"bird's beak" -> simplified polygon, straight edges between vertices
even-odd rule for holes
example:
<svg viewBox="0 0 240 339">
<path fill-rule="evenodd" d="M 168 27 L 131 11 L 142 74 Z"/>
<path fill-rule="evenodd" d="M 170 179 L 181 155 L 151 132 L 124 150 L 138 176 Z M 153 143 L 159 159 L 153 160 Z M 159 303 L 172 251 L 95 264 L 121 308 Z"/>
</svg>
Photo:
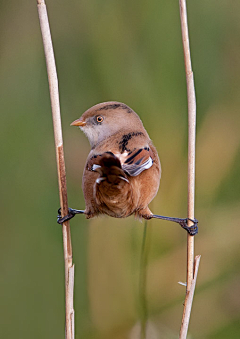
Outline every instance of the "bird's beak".
<svg viewBox="0 0 240 339">
<path fill-rule="evenodd" d="M 81 118 L 80 118 L 76 120 L 71 123 L 71 126 L 81 126 L 82 127 L 86 125 L 86 121 L 85 121 Z"/>
</svg>

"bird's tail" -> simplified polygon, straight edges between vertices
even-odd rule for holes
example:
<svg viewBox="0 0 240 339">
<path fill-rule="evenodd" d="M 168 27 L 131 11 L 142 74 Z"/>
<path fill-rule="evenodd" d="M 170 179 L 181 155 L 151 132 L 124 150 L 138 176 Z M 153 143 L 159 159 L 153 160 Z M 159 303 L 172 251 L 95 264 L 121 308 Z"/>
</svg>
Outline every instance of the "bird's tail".
<svg viewBox="0 0 240 339">
<path fill-rule="evenodd" d="M 120 161 L 114 154 L 110 152 L 106 152 L 101 155 L 97 165 L 95 165 L 94 170 L 100 174 L 98 180 L 97 178 L 97 182 L 99 185 L 102 181 L 106 181 L 108 184 L 113 185 L 123 184 L 123 182 L 128 182 L 128 181 L 127 177 L 122 168 Z"/>
<path fill-rule="evenodd" d="M 94 189 L 94 193 L 96 201 L 103 213 L 105 213 L 115 217 L 121 217 L 128 216 L 130 212 L 131 208 L 132 190 L 131 185 L 126 174 L 123 170 L 120 161 L 112 152 L 107 152 L 98 157 L 97 163 L 93 166 L 93 170 L 99 173 L 99 176 L 96 180 Z"/>
</svg>

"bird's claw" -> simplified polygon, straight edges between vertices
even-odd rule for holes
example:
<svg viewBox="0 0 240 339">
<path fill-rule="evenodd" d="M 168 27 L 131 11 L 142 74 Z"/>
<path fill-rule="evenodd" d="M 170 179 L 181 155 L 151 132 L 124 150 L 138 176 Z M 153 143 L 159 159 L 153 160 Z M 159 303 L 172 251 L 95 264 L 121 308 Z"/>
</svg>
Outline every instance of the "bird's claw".
<svg viewBox="0 0 240 339">
<path fill-rule="evenodd" d="M 69 212 L 66 216 L 62 217 L 61 214 L 61 208 L 59 208 L 58 211 L 57 222 L 58 224 L 62 224 L 66 221 L 70 220 L 72 218 L 77 214 L 81 214 L 85 212 L 81 210 L 71 209 L 73 208 L 68 208 L 68 212 Z"/>
<path fill-rule="evenodd" d="M 76 214 L 72 213 L 72 209 L 70 207 L 68 210 L 69 213 L 66 216 L 62 217 L 61 214 L 61 208 L 59 208 L 58 211 L 57 222 L 58 224 L 62 224 L 66 221 L 69 220 L 75 216 L 75 215 Z"/>
<path fill-rule="evenodd" d="M 186 218 L 179 222 L 179 223 L 183 229 L 185 229 L 189 234 L 189 235 L 193 236 L 197 234 L 198 232 L 198 221 L 199 220 L 195 219 Z M 188 226 L 187 223 L 189 219 L 190 221 L 194 223 L 193 224 L 192 226 Z"/>
</svg>

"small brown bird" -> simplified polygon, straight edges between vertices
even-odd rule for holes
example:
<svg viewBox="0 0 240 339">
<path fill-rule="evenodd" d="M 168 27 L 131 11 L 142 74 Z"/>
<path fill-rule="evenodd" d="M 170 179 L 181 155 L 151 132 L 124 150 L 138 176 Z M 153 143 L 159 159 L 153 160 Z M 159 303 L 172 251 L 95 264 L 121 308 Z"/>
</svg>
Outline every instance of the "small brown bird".
<svg viewBox="0 0 240 339">
<path fill-rule="evenodd" d="M 58 222 L 61 223 L 71 218 L 76 214 L 83 213 L 89 218 L 104 214 L 117 218 L 122 218 L 127 217 L 133 214 L 137 217 L 146 219 L 157 218 L 177 222 L 192 235 L 197 234 L 197 221 L 193 219 L 194 225 L 190 227 L 187 226 L 187 219 L 171 218 L 152 214 L 148 206 L 157 193 L 159 187 L 161 174 L 161 167 L 157 151 L 153 144 L 138 115 L 128 106 L 119 102 L 105 102 L 96 105 L 87 110 L 80 118 L 74 121 L 71 125 L 78 126 L 85 133 L 89 140 L 91 146 L 91 150 L 88 156 L 84 170 L 83 177 L 83 190 L 86 207 L 84 211 L 80 210 L 69 209 L 69 214 L 62 218 L 58 216 Z"/>
</svg>

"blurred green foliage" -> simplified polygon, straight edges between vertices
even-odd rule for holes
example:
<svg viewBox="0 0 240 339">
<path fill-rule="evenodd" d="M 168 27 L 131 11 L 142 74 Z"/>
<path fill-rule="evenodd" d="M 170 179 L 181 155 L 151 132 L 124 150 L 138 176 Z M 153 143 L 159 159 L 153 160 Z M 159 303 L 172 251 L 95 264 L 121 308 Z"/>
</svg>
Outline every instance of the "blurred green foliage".
<svg viewBox="0 0 240 339">
<path fill-rule="evenodd" d="M 84 135 L 68 125 L 88 108 L 101 101 L 114 100 L 126 103 L 140 115 L 160 154 L 163 170 L 160 192 L 150 207 L 155 213 L 184 217 L 187 211 L 187 101 L 179 16 L 178 1 L 95 0 L 91 1 L 48 1 L 47 2 L 58 72 L 68 186 L 70 207 L 84 208 L 81 181 L 82 170 L 90 147 Z M 64 272 L 61 227 L 56 224 L 56 216 L 59 203 L 51 112 L 45 63 L 38 19 L 36 1 L 1 0 L 0 5 L 0 73 L 1 119 L 0 128 L 1 150 L 1 176 L 0 301 L 0 338 L 64 338 Z M 196 0 L 188 3 L 189 27 L 198 106 L 197 115 L 196 215 L 199 220 L 200 233 L 196 238 L 196 253 L 202 255 L 188 338 L 203 339 L 240 338 L 240 252 L 239 248 L 240 230 L 240 211 L 239 102 L 240 66 L 239 22 L 240 2 Z M 143 224 L 131 218 L 120 220 L 105 218 L 88 221 L 78 215 L 71 223 L 74 260 L 76 266 L 75 289 L 76 338 L 106 339 L 139 338 L 139 299 L 138 292 L 141 242 L 143 235 Z M 186 261 L 186 234 L 178 226 L 155 220 L 148 223 L 148 235 L 150 243 L 147 271 L 148 338 L 177 338 L 180 326 L 185 289 L 176 282 L 185 281 Z"/>
</svg>

